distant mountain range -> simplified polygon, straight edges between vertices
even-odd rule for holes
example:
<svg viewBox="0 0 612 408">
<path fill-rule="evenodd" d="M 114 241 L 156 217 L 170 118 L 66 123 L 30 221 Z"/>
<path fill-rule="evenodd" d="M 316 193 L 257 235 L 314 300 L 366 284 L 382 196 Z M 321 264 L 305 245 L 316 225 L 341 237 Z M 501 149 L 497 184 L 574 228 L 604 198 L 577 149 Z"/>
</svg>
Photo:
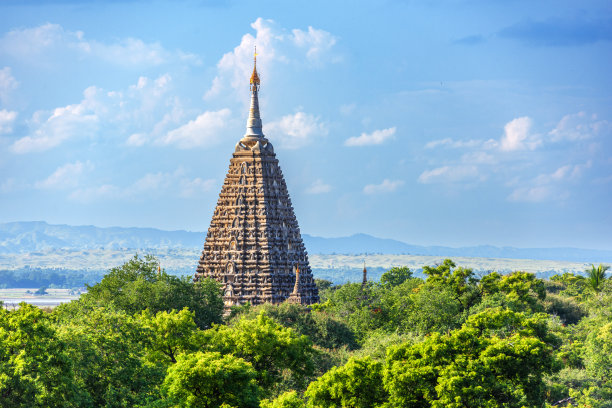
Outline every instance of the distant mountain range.
<svg viewBox="0 0 612 408">
<path fill-rule="evenodd" d="M 161 249 L 202 248 L 205 238 L 205 232 L 167 231 L 151 228 L 129 228 L 117 227 L 103 228 L 92 226 L 51 225 L 41 221 L 35 222 L 22 222 L 0 223 L 0 254 L 38 252 L 59 249 L 89 250 L 94 249 Z M 598 250 L 571 248 L 530 248 L 498 247 L 486 245 L 455 248 L 439 246 L 425 246 L 411 245 L 397 240 L 377 238 L 366 234 L 356 234 L 348 237 L 326 238 L 302 234 L 308 252 L 312 254 L 352 254 L 371 253 L 425 255 L 451 257 L 459 256 L 465 257 L 558 260 L 593 263 L 612 263 L 612 250 Z"/>
</svg>

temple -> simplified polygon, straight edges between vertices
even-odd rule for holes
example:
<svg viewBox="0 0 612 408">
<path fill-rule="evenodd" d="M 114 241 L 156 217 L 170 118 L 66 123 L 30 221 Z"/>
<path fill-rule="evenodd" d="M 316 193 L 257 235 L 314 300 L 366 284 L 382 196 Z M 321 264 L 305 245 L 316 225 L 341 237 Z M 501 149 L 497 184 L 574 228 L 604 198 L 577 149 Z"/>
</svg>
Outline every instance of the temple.
<svg viewBox="0 0 612 408">
<path fill-rule="evenodd" d="M 224 290 L 224 300 L 226 307 L 248 303 L 255 305 L 267 302 L 277 304 L 285 301 L 302 304 L 311 304 L 319 301 L 318 291 L 313 279 L 306 252 L 284 178 L 272 145 L 264 136 L 260 115 L 258 97 L 260 79 L 257 71 L 255 54 L 254 66 L 250 81 L 251 101 L 245 134 L 236 145 L 209 229 L 194 280 L 210 277 L 222 283 Z"/>
</svg>

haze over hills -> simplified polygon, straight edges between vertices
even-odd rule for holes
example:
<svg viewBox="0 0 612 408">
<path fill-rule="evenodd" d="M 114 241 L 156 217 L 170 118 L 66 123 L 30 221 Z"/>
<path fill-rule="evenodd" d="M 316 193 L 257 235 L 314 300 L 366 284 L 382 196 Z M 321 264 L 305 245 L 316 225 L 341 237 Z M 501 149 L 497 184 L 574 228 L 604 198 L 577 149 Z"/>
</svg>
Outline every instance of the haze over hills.
<svg viewBox="0 0 612 408">
<path fill-rule="evenodd" d="M 151 228 L 133 228 L 115 227 L 103 228 L 91 226 L 52 225 L 42 221 L 0 223 L 0 254 L 35 252 L 59 249 L 89 250 L 98 249 L 199 249 L 203 246 L 206 232 L 174 231 L 167 231 Z M 432 256 L 501 258 L 558 260 L 595 263 L 603 262 L 608 263 L 612 262 L 612 250 L 599 250 L 572 248 L 528 248 L 500 247 L 485 245 L 456 248 L 440 246 L 427 246 L 411 245 L 397 240 L 377 238 L 366 234 L 356 234 L 348 237 L 326 238 L 302 234 L 308 252 L 312 254 L 357 254 L 368 253 L 425 255 Z"/>
</svg>

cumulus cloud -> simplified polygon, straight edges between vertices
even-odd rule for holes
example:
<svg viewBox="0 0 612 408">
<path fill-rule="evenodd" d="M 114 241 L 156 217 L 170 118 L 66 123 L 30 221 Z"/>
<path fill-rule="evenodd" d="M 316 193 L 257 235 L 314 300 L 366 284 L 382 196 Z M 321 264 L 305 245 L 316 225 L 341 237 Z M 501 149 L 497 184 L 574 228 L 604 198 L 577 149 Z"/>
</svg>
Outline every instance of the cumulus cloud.
<svg viewBox="0 0 612 408">
<path fill-rule="evenodd" d="M 8 104 L 9 96 L 12 91 L 18 87 L 18 81 L 12 76 L 10 67 L 5 67 L 0 70 L 0 102 L 3 104 Z"/>
<path fill-rule="evenodd" d="M 500 144 L 500 149 L 503 151 L 508 151 L 523 150 L 527 149 L 532 150 L 540 145 L 540 141 L 538 140 L 529 133 L 532 123 L 531 119 L 528 117 L 519 117 L 507 123 L 504 128 L 504 135 L 501 139 Z"/>
<path fill-rule="evenodd" d="M 95 110 L 91 100 L 97 91 L 93 86 L 84 92 L 85 97 L 81 103 L 57 108 L 47 117 L 43 119 L 44 113 L 40 112 L 35 113 L 31 125 L 34 128 L 30 135 L 21 138 L 15 141 L 11 147 L 13 152 L 21 154 L 25 153 L 45 151 L 59 145 L 70 138 L 79 137 L 91 137 L 98 128 L 99 116 Z"/>
<path fill-rule="evenodd" d="M 216 179 L 203 179 L 199 178 L 190 179 L 184 178 L 180 181 L 180 195 L 185 198 L 196 196 L 201 193 L 210 191 L 214 187 L 216 183 Z"/>
<path fill-rule="evenodd" d="M 555 170 L 549 173 L 542 173 L 530 180 L 523 181 L 521 186 L 513 190 L 511 194 L 507 197 L 509 201 L 535 203 L 554 200 L 562 200 L 567 199 L 570 195 L 566 187 L 568 182 L 574 182 L 579 180 L 582 176 L 584 171 L 592 166 L 592 162 L 588 161 L 584 164 L 570 164 L 559 167 Z"/>
<path fill-rule="evenodd" d="M 338 60 L 337 56 L 333 54 L 333 47 L 336 42 L 336 38 L 326 31 L 310 27 L 306 31 L 295 29 L 289 32 L 276 24 L 273 20 L 259 18 L 250 25 L 255 31 L 255 36 L 249 33 L 243 36 L 239 45 L 231 52 L 225 53 L 217 65 L 218 71 L 212 86 L 204 97 L 209 98 L 216 96 L 228 87 L 235 89 L 243 89 L 245 78 L 249 77 L 253 68 L 253 55 L 255 44 L 261 56 L 258 60 L 258 70 L 262 73 L 270 72 L 269 67 L 274 63 L 280 63 L 305 62 L 317 65 L 322 65 L 329 61 L 334 62 Z"/>
<path fill-rule="evenodd" d="M 201 114 L 195 119 L 191 120 L 186 124 L 167 133 L 159 142 L 163 144 L 174 144 L 183 149 L 201 146 L 209 146 L 218 143 L 221 138 L 221 131 L 224 127 L 226 122 L 230 116 L 231 112 L 229 109 L 222 109 L 218 111 L 208 111 Z"/>
<path fill-rule="evenodd" d="M 316 179 L 306 190 L 306 194 L 321 194 L 325 193 L 330 192 L 332 188 L 331 185 L 327 184 L 320 179 Z"/>
<path fill-rule="evenodd" d="M 451 138 L 445 138 L 443 139 L 435 140 L 427 143 L 425 146 L 426 149 L 431 149 L 439 147 L 456 148 L 478 148 L 489 149 L 497 147 L 498 145 L 497 141 L 493 140 L 494 139 L 482 140 L 473 139 L 467 140 L 455 140 Z"/>
<path fill-rule="evenodd" d="M 71 140 L 79 140 L 94 138 L 104 130 L 113 127 L 112 134 L 125 139 L 125 135 L 117 134 L 117 128 L 130 135 L 125 143 L 131 146 L 142 146 L 151 139 L 163 137 L 170 128 L 175 127 L 183 120 L 185 113 L 178 99 L 167 96 L 172 87 L 171 78 L 167 73 L 155 79 L 140 77 L 136 83 L 123 90 L 115 91 L 107 91 L 93 86 L 84 90 L 82 102 L 57 108 L 52 111 L 37 111 L 27 123 L 30 129 L 29 134 L 15 141 L 11 147 L 12 152 L 19 154 L 49 150 Z"/>
<path fill-rule="evenodd" d="M 292 29 L 293 37 L 291 39 L 297 46 L 306 50 L 306 55 L 307 59 L 313 62 L 321 62 L 325 55 L 330 52 L 330 51 L 336 42 L 336 38 L 328 32 L 309 26 L 307 31 L 296 29 Z"/>
<path fill-rule="evenodd" d="M 17 112 L 13 111 L 9 111 L 3 108 L 0 112 L 0 134 L 7 133 L 11 133 L 13 129 L 13 124 L 17 116 Z"/>
<path fill-rule="evenodd" d="M 357 137 L 351 137 L 346 140 L 344 144 L 347 146 L 356 146 L 377 145 L 381 144 L 388 140 L 395 139 L 396 127 L 392 127 L 386 129 L 376 130 L 369 134 L 363 133 Z"/>
<path fill-rule="evenodd" d="M 75 163 L 68 163 L 59 167 L 48 177 L 44 180 L 35 183 L 35 187 L 41 189 L 63 189 L 76 187 L 79 183 L 79 179 L 84 172 L 92 169 L 93 165 L 88 161 L 84 163 L 77 160 Z"/>
<path fill-rule="evenodd" d="M 514 190 L 508 197 L 508 201 L 523 202 L 530 202 L 535 203 L 545 201 L 553 197 L 553 190 L 548 186 L 536 186 L 532 187 L 521 187 Z"/>
<path fill-rule="evenodd" d="M 181 167 L 172 172 L 162 172 L 148 173 L 126 186 L 122 187 L 110 184 L 77 189 L 70 194 L 69 198 L 76 201 L 87 203 L 102 199 L 106 199 L 139 201 L 165 195 L 179 196 L 184 198 L 199 197 L 203 193 L 210 191 L 215 184 L 215 179 L 189 178 Z"/>
<path fill-rule="evenodd" d="M 321 122 L 319 118 L 313 115 L 302 112 L 287 115 L 276 121 L 271 122 L 264 126 L 264 133 L 270 136 L 270 139 L 278 143 L 279 147 L 289 149 L 295 149 L 303 147 L 309 144 L 319 136 L 326 135 L 328 131 L 325 123 Z"/>
<path fill-rule="evenodd" d="M 35 61 L 40 62 L 46 58 L 51 58 L 62 53 L 73 53 L 81 57 L 92 57 L 116 65 L 141 67 L 146 66 L 154 66 L 177 61 L 199 63 L 197 56 L 179 51 L 169 51 L 158 43 L 148 43 L 136 38 L 126 38 L 118 39 L 112 43 L 103 43 L 98 41 L 86 39 L 83 31 L 70 31 L 57 24 L 47 23 L 37 27 L 11 30 L 0 41 L 0 52 L 25 61 Z"/>
<path fill-rule="evenodd" d="M 385 179 L 379 184 L 371 184 L 367 185 L 363 188 L 363 192 L 370 195 L 374 194 L 378 194 L 394 192 L 404 184 L 404 181 L 400 180 L 393 180 Z"/>
<path fill-rule="evenodd" d="M 589 115 L 585 112 L 577 112 L 579 113 L 565 115 L 559 122 L 554 129 L 548 132 L 552 142 L 569 141 L 576 141 L 589 139 L 599 134 L 606 129 L 610 129 L 610 123 L 605 120 L 599 120 L 596 114 Z"/>
<path fill-rule="evenodd" d="M 78 189 L 72 192 L 69 196 L 70 199 L 80 202 L 84 203 L 88 203 L 93 202 L 97 200 L 121 197 L 126 195 L 124 191 L 120 188 L 116 186 L 109 184 L 105 184 L 100 186 L 96 186 Z"/>
<path fill-rule="evenodd" d="M 503 136 L 499 140 L 491 139 L 481 139 L 457 140 L 450 138 L 440 139 L 428 142 L 425 146 L 426 150 L 441 147 L 461 149 L 479 149 L 483 151 L 498 150 L 504 152 L 510 152 L 524 150 L 534 150 L 548 143 L 566 141 L 574 142 L 593 138 L 612 128 L 610 122 L 606 120 L 601 120 L 594 114 L 589 115 L 585 111 L 563 116 L 554 129 L 548 131 L 547 136 L 531 133 L 532 119 L 526 116 L 513 119 L 505 124 Z"/>
<path fill-rule="evenodd" d="M 451 183 L 460 182 L 468 180 L 470 181 L 483 180 L 483 176 L 480 175 L 477 166 L 469 165 L 459 165 L 455 166 L 443 166 L 422 172 L 418 179 L 419 182 L 424 184 L 443 183 Z"/>
<path fill-rule="evenodd" d="M 483 151 L 474 151 L 466 153 L 461 156 L 461 161 L 466 164 L 490 164 L 488 165 L 499 163 L 499 158 L 487 152 Z"/>
<path fill-rule="evenodd" d="M 515 118 L 505 124 L 503 135 L 497 139 L 454 139 L 449 137 L 432 141 L 424 145 L 425 149 L 461 149 L 460 154 L 443 157 L 441 151 L 439 157 L 427 155 L 438 162 L 444 161 L 444 165 L 423 170 L 417 181 L 424 184 L 441 183 L 472 186 L 491 179 L 499 186 L 504 186 L 510 190 L 505 199 L 514 202 L 545 202 L 566 200 L 570 195 L 572 186 L 589 175 L 601 171 L 602 157 L 609 157 L 598 153 L 605 149 L 609 141 L 605 138 L 612 133 L 612 127 L 608 121 L 584 112 L 579 112 L 563 116 L 554 128 L 538 133 L 532 131 L 532 119 L 527 116 Z M 568 148 L 572 149 L 571 154 L 567 153 L 562 157 L 572 157 L 579 161 L 559 165 L 558 150 Z M 536 161 L 533 154 L 525 153 L 538 149 Z M 589 173 L 591 167 L 598 170 Z"/>
<path fill-rule="evenodd" d="M 147 142 L 147 138 L 145 134 L 141 133 L 135 133 L 130 135 L 126 141 L 126 145 L 131 146 L 138 147 L 142 146 Z"/>
</svg>

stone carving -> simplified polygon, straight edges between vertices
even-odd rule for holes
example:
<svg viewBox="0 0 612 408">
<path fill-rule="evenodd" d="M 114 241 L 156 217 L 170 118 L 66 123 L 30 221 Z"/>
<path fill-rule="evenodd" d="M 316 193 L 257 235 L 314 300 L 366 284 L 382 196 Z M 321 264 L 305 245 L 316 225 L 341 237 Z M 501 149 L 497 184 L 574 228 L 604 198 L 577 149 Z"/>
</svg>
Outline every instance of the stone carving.
<svg viewBox="0 0 612 408">
<path fill-rule="evenodd" d="M 314 282 L 305 249 L 283 175 L 271 144 L 263 134 L 258 102 L 259 79 L 255 65 L 251 79 L 251 103 L 246 134 L 237 144 L 212 218 L 194 280 L 210 277 L 224 284 L 224 300 L 227 307 L 248 302 L 254 305 L 266 302 L 280 303 L 286 300 L 293 303 L 311 304 L 319 301 L 318 291 Z"/>
</svg>

